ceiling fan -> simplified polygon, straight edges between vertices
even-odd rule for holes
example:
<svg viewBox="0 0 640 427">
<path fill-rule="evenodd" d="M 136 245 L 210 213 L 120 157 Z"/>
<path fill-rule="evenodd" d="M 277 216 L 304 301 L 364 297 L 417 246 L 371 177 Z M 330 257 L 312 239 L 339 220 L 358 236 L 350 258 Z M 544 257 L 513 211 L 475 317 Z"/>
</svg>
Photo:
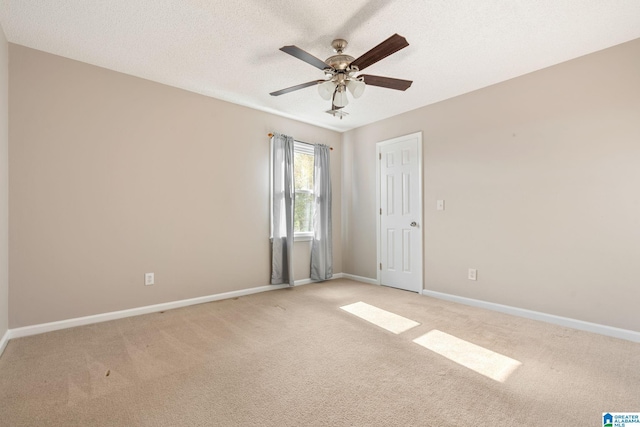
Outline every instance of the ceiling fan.
<svg viewBox="0 0 640 427">
<path fill-rule="evenodd" d="M 348 114 L 341 110 L 348 104 L 347 89 L 354 98 L 359 98 L 363 93 L 366 85 L 370 85 L 404 91 L 411 86 L 412 81 L 365 74 L 355 75 L 360 71 L 409 45 L 405 38 L 396 33 L 356 59 L 343 53 L 348 43 L 343 39 L 335 39 L 331 44 L 336 54 L 323 61 L 294 45 L 284 46 L 280 50 L 324 71 L 326 79 L 311 81 L 270 93 L 274 97 L 311 86 L 317 85 L 320 96 L 324 99 L 332 101 L 332 108 L 326 112 L 341 118 Z"/>
</svg>

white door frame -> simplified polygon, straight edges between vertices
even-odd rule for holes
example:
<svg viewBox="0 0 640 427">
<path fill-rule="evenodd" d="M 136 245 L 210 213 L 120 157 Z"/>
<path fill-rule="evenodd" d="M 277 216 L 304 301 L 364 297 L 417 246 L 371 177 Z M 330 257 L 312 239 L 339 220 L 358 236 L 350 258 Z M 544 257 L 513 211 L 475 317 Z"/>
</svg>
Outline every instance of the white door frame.
<svg viewBox="0 0 640 427">
<path fill-rule="evenodd" d="M 418 146 L 417 150 L 418 156 L 419 182 L 418 186 L 419 200 L 419 210 L 418 215 L 420 223 L 420 243 L 419 247 L 420 255 L 420 278 L 421 288 L 416 292 L 421 293 L 424 288 L 424 230 L 423 203 L 423 181 L 422 132 L 420 131 L 414 133 L 382 141 L 376 143 L 376 234 L 377 254 L 376 273 L 377 284 L 381 286 L 381 271 L 380 266 L 382 261 L 381 234 L 381 165 L 380 161 L 381 153 L 381 147 L 414 137 L 418 138 Z"/>
</svg>

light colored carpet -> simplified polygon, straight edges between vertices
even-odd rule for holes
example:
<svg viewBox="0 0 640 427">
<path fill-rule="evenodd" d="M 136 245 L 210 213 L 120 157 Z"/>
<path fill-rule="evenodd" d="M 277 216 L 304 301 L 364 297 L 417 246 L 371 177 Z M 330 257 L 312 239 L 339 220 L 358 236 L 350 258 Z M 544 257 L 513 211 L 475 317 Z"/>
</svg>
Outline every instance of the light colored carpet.
<svg viewBox="0 0 640 427">
<path fill-rule="evenodd" d="M 542 426 L 601 426 L 602 411 L 640 411 L 640 344 L 442 301 L 394 289 L 341 280 L 303 286 L 11 340 L 0 360 L 0 426 Z M 412 341 L 434 330 L 429 339 L 446 334 L 472 344 L 461 348 L 481 347 L 521 363 L 503 382 L 495 381 Z M 421 323 L 406 332 L 394 334 L 339 308 L 360 301 Z"/>
</svg>

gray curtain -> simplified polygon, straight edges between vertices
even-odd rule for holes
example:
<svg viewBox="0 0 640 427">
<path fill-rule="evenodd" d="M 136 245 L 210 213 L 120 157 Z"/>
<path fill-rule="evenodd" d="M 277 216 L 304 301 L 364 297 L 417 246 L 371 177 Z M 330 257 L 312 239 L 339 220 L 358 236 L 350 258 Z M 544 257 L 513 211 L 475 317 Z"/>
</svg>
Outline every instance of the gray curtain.
<svg viewBox="0 0 640 427">
<path fill-rule="evenodd" d="M 295 198 L 293 169 L 294 165 L 294 141 L 292 137 L 280 134 L 275 134 L 272 138 L 272 175 L 273 190 L 272 199 L 272 263 L 271 284 L 279 284 L 288 283 L 290 287 L 294 285 L 293 267 L 293 251 L 294 235 L 293 214 Z"/>
<path fill-rule="evenodd" d="M 329 279 L 333 276 L 332 237 L 332 196 L 330 170 L 330 155 L 329 147 L 325 145 L 315 145 L 314 152 L 314 192 L 315 196 L 314 227 L 314 237 L 312 242 L 311 255 L 311 279 L 315 281 L 321 281 Z"/>
</svg>

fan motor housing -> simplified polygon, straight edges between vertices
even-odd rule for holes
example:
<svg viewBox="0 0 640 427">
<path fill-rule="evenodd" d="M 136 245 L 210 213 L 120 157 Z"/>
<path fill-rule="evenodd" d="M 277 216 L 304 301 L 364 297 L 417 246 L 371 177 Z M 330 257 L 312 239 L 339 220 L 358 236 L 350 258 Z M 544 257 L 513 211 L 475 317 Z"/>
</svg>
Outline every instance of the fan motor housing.
<svg viewBox="0 0 640 427">
<path fill-rule="evenodd" d="M 331 45 L 337 54 L 330 57 L 325 60 L 325 63 L 335 70 L 338 71 L 344 71 L 348 69 L 350 64 L 355 58 L 349 55 L 343 54 L 343 50 L 347 47 L 348 43 L 346 40 L 339 38 L 332 41 Z"/>
<path fill-rule="evenodd" d="M 325 60 L 325 63 L 334 69 L 338 71 L 342 71 L 346 70 L 349 66 L 351 62 L 353 62 L 355 58 L 349 55 L 343 54 L 338 54 L 330 57 Z"/>
</svg>

